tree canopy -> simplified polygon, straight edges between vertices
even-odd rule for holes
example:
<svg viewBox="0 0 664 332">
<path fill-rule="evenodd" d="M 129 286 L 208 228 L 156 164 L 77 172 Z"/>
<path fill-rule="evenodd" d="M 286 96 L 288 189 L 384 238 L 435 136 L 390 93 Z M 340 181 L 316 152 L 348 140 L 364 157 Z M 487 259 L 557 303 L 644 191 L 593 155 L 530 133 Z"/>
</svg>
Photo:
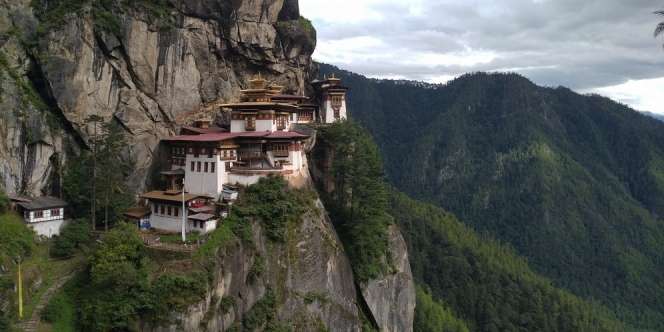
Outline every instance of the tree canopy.
<svg viewBox="0 0 664 332">
<path fill-rule="evenodd" d="M 664 124 L 603 97 L 580 95 L 566 88 L 543 88 L 516 74 L 468 74 L 443 85 L 369 79 L 321 65 L 321 75 L 334 71 L 350 89 L 349 108 L 353 117 L 371 132 L 382 152 L 389 181 L 397 188 L 417 199 L 435 204 L 453 213 L 479 233 L 487 233 L 512 246 L 539 273 L 551 279 L 555 285 L 567 289 L 584 298 L 595 299 L 614 310 L 619 317 L 639 328 L 664 329 L 664 285 L 660 282 L 664 269 L 664 150 Z"/>
</svg>

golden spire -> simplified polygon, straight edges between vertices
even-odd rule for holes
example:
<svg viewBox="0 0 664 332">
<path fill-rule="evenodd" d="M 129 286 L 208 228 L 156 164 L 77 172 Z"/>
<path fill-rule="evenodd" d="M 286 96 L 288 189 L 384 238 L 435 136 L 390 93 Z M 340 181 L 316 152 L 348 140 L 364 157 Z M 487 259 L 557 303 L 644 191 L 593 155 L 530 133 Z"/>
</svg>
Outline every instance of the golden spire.
<svg viewBox="0 0 664 332">
<path fill-rule="evenodd" d="M 253 89 L 265 89 L 266 87 L 266 81 L 262 76 L 260 72 L 259 72 L 257 76 L 253 76 L 255 77 L 250 80 L 250 88 Z"/>
</svg>

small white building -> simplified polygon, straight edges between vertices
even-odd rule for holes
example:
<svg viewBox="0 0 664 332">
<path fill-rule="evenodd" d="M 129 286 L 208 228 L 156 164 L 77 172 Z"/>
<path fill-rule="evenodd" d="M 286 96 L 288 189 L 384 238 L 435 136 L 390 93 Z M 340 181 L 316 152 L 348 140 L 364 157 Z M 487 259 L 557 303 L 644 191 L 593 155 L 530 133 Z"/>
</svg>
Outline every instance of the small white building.
<svg viewBox="0 0 664 332">
<path fill-rule="evenodd" d="M 183 219 L 185 222 L 185 229 L 186 233 L 193 232 L 207 233 L 216 229 L 216 217 L 211 213 L 202 213 L 215 210 L 210 205 L 210 197 L 187 193 L 182 194 L 182 192 L 177 190 L 169 191 L 154 191 L 143 194 L 140 198 L 147 199 L 150 213 L 149 218 L 149 224 L 150 228 L 158 231 L 173 233 L 181 232 Z"/>
<path fill-rule="evenodd" d="M 33 229 L 39 236 L 50 238 L 59 235 L 63 227 L 66 223 L 65 214 L 66 202 L 58 198 L 46 196 L 35 198 L 28 198 L 20 197 L 12 198 L 18 212 L 22 214 L 27 225 Z"/>
</svg>

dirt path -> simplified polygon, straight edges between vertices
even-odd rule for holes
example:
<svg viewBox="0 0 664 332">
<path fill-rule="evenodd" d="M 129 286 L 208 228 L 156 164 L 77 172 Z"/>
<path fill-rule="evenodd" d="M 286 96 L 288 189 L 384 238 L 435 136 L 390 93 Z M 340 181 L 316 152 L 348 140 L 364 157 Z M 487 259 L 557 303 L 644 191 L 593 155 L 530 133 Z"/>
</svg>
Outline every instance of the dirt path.
<svg viewBox="0 0 664 332">
<path fill-rule="evenodd" d="M 30 319 L 22 322 L 17 325 L 19 329 L 25 332 L 36 332 L 39 326 L 40 321 L 41 313 L 49 302 L 53 295 L 68 281 L 73 278 L 76 272 L 71 273 L 71 274 L 64 276 L 59 279 L 44 292 L 32 313 Z"/>
</svg>

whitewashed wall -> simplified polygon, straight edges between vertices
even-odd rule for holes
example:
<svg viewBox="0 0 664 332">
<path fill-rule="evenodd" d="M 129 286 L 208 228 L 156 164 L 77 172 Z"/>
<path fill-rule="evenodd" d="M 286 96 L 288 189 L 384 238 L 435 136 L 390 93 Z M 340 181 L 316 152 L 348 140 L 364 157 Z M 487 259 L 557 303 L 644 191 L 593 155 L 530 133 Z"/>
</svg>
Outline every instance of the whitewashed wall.
<svg viewBox="0 0 664 332">
<path fill-rule="evenodd" d="M 225 169 L 225 162 L 222 162 L 219 155 L 215 153 L 212 158 L 208 158 L 208 155 L 200 155 L 196 157 L 192 154 L 187 154 L 186 158 L 185 177 L 185 187 L 187 191 L 192 193 L 209 195 L 217 198 L 223 189 L 223 185 L 228 179 L 228 175 Z M 215 172 L 211 173 L 210 163 L 215 163 Z M 208 173 L 204 172 L 204 163 L 208 162 Z M 198 162 L 201 162 L 201 170 L 199 173 L 197 168 Z M 194 172 L 191 171 L 191 162 L 195 163 Z"/>
<path fill-rule="evenodd" d="M 62 219 L 46 221 L 41 222 L 31 223 L 27 225 L 32 228 L 37 234 L 37 235 L 47 237 L 49 238 L 53 236 L 60 235 L 61 230 L 68 222 Z"/>
</svg>

